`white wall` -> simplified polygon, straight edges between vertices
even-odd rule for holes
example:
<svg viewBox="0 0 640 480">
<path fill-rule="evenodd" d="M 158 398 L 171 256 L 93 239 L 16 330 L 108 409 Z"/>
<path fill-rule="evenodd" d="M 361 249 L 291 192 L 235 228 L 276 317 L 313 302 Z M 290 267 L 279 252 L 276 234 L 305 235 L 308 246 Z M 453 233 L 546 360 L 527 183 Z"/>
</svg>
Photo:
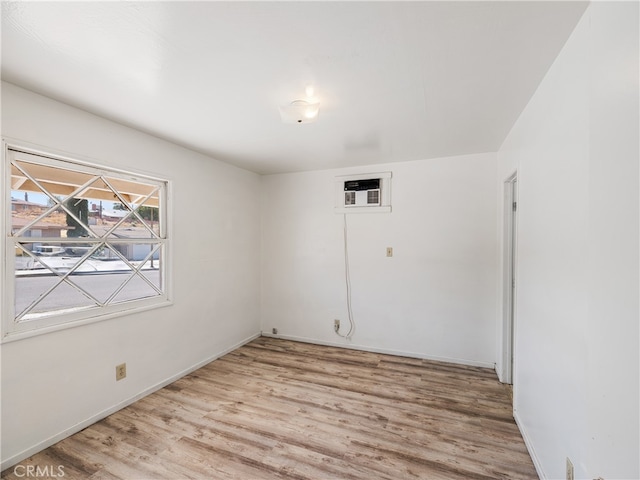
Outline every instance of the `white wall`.
<svg viewBox="0 0 640 480">
<path fill-rule="evenodd" d="M 492 153 L 354 168 L 267 176 L 263 178 L 262 224 L 262 330 L 268 334 L 274 328 L 284 337 L 493 367 L 495 361 L 496 271 L 496 154 Z M 334 182 L 337 175 L 392 171 L 392 213 L 347 214 L 353 309 L 357 327 L 351 342 L 342 339 L 333 332 L 333 319 L 340 319 L 344 334 L 348 329 L 344 264 L 343 215 L 334 213 Z M 393 247 L 394 257 L 386 258 L 386 247 Z"/>
<path fill-rule="evenodd" d="M 2 345 L 2 459 L 4 468 L 117 407 L 243 342 L 259 333 L 259 245 L 260 239 L 259 176 L 89 114 L 3 82 L 2 87 L 2 135 L 92 159 L 96 163 L 126 169 L 131 168 L 171 180 L 173 189 L 171 200 L 173 213 L 173 306 L 117 318 L 9 343 Z M 115 383 L 115 364 L 127 362 L 127 379 Z"/>
<path fill-rule="evenodd" d="M 573 461 L 576 478 L 639 479 L 639 345 L 638 268 L 639 226 L 638 3 L 595 2 L 588 9 L 498 153 L 499 164 L 498 189 L 502 192 L 502 183 L 517 167 L 519 182 L 519 241 L 518 245 L 514 399 L 515 414 L 542 478 L 564 478 L 566 456 Z"/>
</svg>

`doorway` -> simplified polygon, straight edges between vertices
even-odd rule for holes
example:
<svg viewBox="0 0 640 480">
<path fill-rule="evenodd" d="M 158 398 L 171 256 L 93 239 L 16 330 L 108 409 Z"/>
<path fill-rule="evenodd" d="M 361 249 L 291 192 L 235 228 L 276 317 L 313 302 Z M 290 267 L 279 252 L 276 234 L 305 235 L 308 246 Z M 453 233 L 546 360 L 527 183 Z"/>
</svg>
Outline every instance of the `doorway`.
<svg viewBox="0 0 640 480">
<path fill-rule="evenodd" d="M 518 224 L 517 220 L 518 208 L 518 181 L 516 172 L 507 179 L 504 184 L 504 204 L 503 253 L 504 257 L 503 284 L 503 306 L 502 355 L 502 382 L 513 385 L 514 371 L 515 345 L 516 305 L 517 279 L 517 242 Z"/>
</svg>

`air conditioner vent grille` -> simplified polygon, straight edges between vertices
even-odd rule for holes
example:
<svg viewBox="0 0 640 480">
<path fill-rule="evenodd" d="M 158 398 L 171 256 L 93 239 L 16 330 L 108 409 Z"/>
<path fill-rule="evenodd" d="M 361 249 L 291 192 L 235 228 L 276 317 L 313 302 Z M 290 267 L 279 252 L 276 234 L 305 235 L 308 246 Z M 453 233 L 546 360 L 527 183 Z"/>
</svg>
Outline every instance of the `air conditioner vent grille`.
<svg viewBox="0 0 640 480">
<path fill-rule="evenodd" d="M 380 205 L 380 191 L 379 189 L 377 190 L 371 190 L 367 191 L 367 205 Z"/>
<path fill-rule="evenodd" d="M 356 192 L 354 191 L 346 191 L 345 194 L 344 204 L 347 205 L 355 205 L 356 203 Z"/>
</svg>

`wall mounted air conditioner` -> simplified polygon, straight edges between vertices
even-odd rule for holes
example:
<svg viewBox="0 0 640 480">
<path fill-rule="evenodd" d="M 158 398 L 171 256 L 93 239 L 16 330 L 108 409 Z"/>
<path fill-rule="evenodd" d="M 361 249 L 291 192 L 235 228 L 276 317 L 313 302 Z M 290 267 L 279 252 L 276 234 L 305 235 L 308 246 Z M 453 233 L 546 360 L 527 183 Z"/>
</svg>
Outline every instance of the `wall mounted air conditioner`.
<svg viewBox="0 0 640 480">
<path fill-rule="evenodd" d="M 383 173 L 361 174 L 336 177 L 336 200 L 335 209 L 336 213 L 381 212 L 391 212 L 390 193 L 390 188 L 391 172 L 381 172 Z"/>
<path fill-rule="evenodd" d="M 363 206 L 381 206 L 381 200 L 380 179 L 365 179 L 363 180 L 350 180 L 344 182 L 344 207 Z"/>
</svg>

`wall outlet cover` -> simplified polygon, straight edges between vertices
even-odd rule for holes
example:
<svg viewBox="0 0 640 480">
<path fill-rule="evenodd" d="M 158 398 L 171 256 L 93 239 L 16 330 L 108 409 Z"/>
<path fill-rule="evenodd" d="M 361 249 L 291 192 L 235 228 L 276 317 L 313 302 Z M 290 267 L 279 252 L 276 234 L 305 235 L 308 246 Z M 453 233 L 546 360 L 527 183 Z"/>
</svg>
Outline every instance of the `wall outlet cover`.
<svg viewBox="0 0 640 480">
<path fill-rule="evenodd" d="M 116 366 L 116 381 L 123 380 L 126 376 L 126 363 L 124 363 Z"/>
</svg>

